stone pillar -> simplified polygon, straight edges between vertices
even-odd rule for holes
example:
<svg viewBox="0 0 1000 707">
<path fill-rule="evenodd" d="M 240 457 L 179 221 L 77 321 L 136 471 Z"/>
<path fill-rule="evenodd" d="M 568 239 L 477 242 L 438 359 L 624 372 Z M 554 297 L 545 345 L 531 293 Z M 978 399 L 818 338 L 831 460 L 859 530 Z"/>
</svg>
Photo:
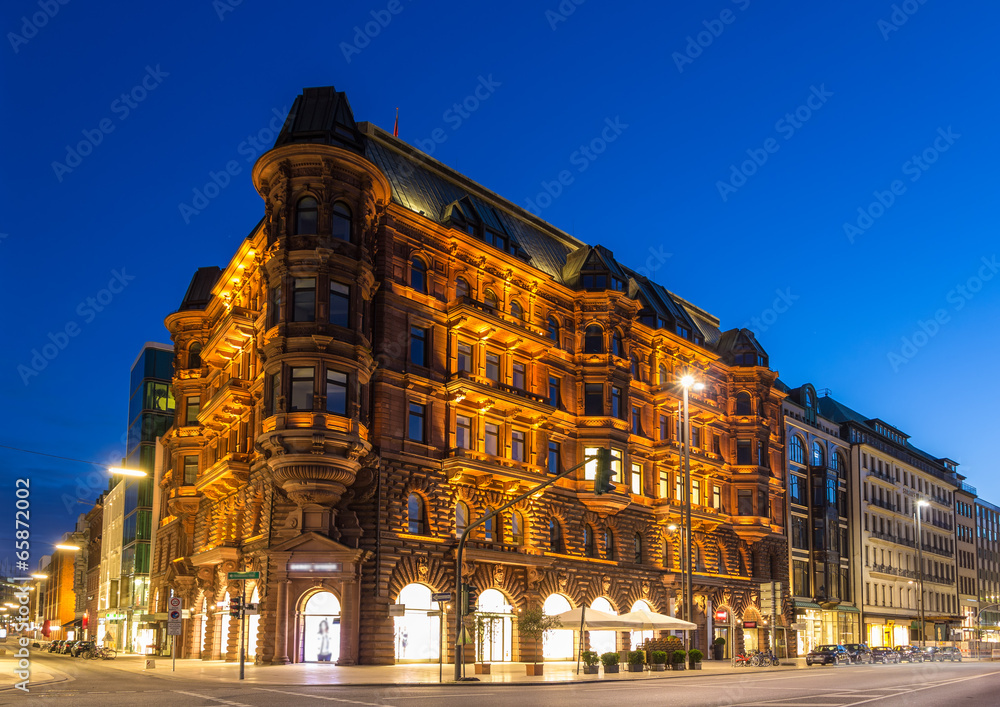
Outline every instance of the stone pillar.
<svg viewBox="0 0 1000 707">
<path fill-rule="evenodd" d="M 277 602 L 275 655 L 272 664 L 286 664 L 290 663 L 287 654 L 288 596 L 289 580 L 283 579 L 278 581 L 278 589 Z"/>
<path fill-rule="evenodd" d="M 360 583 L 357 571 L 355 578 L 342 584 L 341 590 L 342 602 L 340 634 L 340 656 L 336 665 L 356 665 L 358 661 L 358 639 L 360 631 Z"/>
<path fill-rule="evenodd" d="M 200 656 L 202 660 L 207 661 L 213 659 L 215 641 L 218 630 L 216 617 L 219 612 L 211 602 L 208 606 L 204 619 L 206 623 L 205 638 L 200 651 Z"/>
</svg>

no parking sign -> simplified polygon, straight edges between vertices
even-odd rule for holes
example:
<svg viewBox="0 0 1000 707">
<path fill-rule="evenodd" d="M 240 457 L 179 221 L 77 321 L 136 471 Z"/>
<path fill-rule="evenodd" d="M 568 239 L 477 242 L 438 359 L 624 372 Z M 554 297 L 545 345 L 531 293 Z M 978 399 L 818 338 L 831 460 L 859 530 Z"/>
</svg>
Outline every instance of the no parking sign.
<svg viewBox="0 0 1000 707">
<path fill-rule="evenodd" d="M 180 597 L 173 596 L 168 599 L 168 610 L 167 635 L 174 636 L 181 635 L 182 613 L 182 601 Z"/>
</svg>

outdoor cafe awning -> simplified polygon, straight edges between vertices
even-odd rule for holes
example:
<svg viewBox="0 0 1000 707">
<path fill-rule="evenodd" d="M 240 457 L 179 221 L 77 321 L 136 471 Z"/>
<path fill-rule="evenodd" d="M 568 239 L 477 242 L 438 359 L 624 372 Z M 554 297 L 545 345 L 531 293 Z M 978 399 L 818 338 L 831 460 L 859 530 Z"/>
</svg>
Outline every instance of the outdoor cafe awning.
<svg viewBox="0 0 1000 707">
<path fill-rule="evenodd" d="M 695 624 L 669 616 L 650 611 L 640 610 L 617 616 L 591 609 L 574 609 L 558 615 L 564 629 L 578 629 L 583 621 L 584 630 L 692 630 L 696 628 Z"/>
</svg>

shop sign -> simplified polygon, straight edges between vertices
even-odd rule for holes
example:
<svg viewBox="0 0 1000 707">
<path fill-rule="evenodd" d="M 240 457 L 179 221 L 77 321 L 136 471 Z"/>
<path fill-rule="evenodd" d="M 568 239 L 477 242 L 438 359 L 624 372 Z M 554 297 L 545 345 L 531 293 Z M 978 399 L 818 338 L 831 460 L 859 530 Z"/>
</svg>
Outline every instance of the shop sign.
<svg viewBox="0 0 1000 707">
<path fill-rule="evenodd" d="M 342 570 L 342 563 L 293 563 L 287 564 L 287 571 L 292 572 L 325 573 L 336 573 Z"/>
<path fill-rule="evenodd" d="M 405 616 L 405 604 L 389 604 L 389 616 L 392 617 L 401 616 Z"/>
<path fill-rule="evenodd" d="M 743 628 L 746 629 L 756 629 L 757 627 L 757 622 L 755 621 L 745 621 L 743 624 Z"/>
<path fill-rule="evenodd" d="M 809 622 L 793 622 L 790 627 L 793 630 L 803 631 L 808 630 L 809 626 Z"/>
<path fill-rule="evenodd" d="M 714 617 L 715 621 L 720 622 L 728 622 L 728 610 L 716 610 L 714 613 Z"/>
</svg>

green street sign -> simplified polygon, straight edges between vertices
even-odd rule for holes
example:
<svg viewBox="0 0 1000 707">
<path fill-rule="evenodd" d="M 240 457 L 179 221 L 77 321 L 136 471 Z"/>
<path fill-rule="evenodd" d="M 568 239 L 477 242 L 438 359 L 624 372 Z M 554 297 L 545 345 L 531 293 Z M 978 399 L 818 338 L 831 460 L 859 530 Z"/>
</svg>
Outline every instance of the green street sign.
<svg viewBox="0 0 1000 707">
<path fill-rule="evenodd" d="M 248 572 L 231 572 L 227 573 L 227 580 L 239 580 L 260 579 L 260 571 L 250 571 Z"/>
</svg>

